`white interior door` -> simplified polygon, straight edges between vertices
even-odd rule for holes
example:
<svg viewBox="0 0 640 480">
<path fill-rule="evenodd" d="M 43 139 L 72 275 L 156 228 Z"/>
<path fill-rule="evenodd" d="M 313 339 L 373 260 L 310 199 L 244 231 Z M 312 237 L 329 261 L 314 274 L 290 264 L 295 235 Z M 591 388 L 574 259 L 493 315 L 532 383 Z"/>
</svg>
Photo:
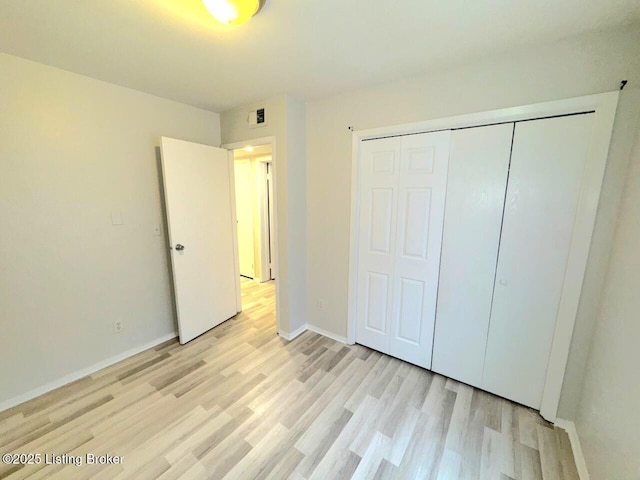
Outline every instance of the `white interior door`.
<svg viewBox="0 0 640 480">
<path fill-rule="evenodd" d="M 366 141 L 362 143 L 360 171 L 360 227 L 356 340 L 365 345 L 426 368 L 430 368 L 440 257 L 450 139 L 450 131 Z"/>
<path fill-rule="evenodd" d="M 271 158 L 266 156 L 264 160 L 259 158 L 256 163 L 257 183 L 257 199 L 259 226 L 259 239 L 256 258 L 260 266 L 259 274 L 255 272 L 260 282 L 266 282 L 275 279 L 273 252 L 275 251 L 275 230 L 273 227 L 273 194 L 271 172 Z"/>
<path fill-rule="evenodd" d="M 167 216 L 180 340 L 183 344 L 230 318 L 236 314 L 236 274 L 233 235 L 231 184 L 232 175 L 226 150 L 209 146 L 163 137 L 161 141 L 163 175 Z"/>
<path fill-rule="evenodd" d="M 235 190 L 239 256 L 239 263 L 240 275 L 253 279 L 255 275 L 254 210 L 256 199 L 256 180 L 250 160 L 236 160 L 234 164 Z"/>
<path fill-rule="evenodd" d="M 269 248 L 269 259 L 270 279 L 274 281 L 277 275 L 275 257 L 276 251 L 276 238 L 277 232 L 275 228 L 275 204 L 273 182 L 273 165 L 271 161 L 266 164 L 267 174 L 267 204 Z"/>
<path fill-rule="evenodd" d="M 452 134 L 440 275 L 432 369 L 437 372 L 471 385 L 481 385 L 497 262 L 514 124 L 505 124 L 456 130 Z"/>
<path fill-rule="evenodd" d="M 593 115 L 586 114 L 516 123 L 494 294 L 482 384 L 482 388 L 536 409 L 540 408 L 572 235 L 590 141 Z"/>
</svg>

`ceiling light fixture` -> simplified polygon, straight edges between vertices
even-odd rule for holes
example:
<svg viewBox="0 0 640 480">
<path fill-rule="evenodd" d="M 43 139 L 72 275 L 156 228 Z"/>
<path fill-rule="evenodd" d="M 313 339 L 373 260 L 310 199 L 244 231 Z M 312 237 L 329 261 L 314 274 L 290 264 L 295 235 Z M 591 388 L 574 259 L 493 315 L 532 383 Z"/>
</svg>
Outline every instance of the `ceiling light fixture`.
<svg viewBox="0 0 640 480">
<path fill-rule="evenodd" d="M 263 6 L 266 0 L 203 0 L 204 6 L 215 19 L 222 23 L 234 26 L 240 25 L 246 22 L 253 16 L 258 13 Z"/>
<path fill-rule="evenodd" d="M 243 149 L 247 152 L 253 152 L 253 147 L 249 146 L 248 146 Z"/>
</svg>

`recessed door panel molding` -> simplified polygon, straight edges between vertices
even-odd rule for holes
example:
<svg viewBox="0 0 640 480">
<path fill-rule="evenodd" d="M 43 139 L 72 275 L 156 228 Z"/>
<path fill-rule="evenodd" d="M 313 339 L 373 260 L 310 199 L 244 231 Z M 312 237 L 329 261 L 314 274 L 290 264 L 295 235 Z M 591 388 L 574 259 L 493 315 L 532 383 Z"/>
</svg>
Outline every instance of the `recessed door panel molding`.
<svg viewBox="0 0 640 480">
<path fill-rule="evenodd" d="M 482 384 L 482 388 L 536 409 L 540 408 L 565 276 L 576 215 L 592 132 L 593 115 L 587 114 L 516 123 L 493 301 Z"/>
<path fill-rule="evenodd" d="M 372 154 L 372 159 L 371 164 L 372 170 L 372 174 L 394 174 L 397 152 L 393 150 L 388 151 L 382 151 Z"/>
<path fill-rule="evenodd" d="M 419 346 L 420 342 L 421 320 L 422 305 L 424 300 L 425 284 L 423 281 L 404 278 L 399 278 L 399 310 L 396 339 L 410 343 L 413 346 Z"/>
<path fill-rule="evenodd" d="M 406 257 L 411 257 L 422 260 L 426 260 L 428 247 L 429 225 L 431 202 L 431 188 L 412 188 L 403 190 L 402 194 L 403 198 L 402 204 L 404 205 L 402 232 L 403 237 L 402 244 L 403 248 L 402 255 Z"/>
<path fill-rule="evenodd" d="M 361 155 L 360 202 L 360 242 L 358 268 L 358 313 L 357 342 L 424 367 L 430 367 L 444 208 L 450 133 L 446 131 L 396 138 L 387 138 L 364 142 Z M 383 289 L 383 275 L 389 280 Z"/>
<path fill-rule="evenodd" d="M 407 169 L 409 173 L 416 173 L 429 174 L 433 172 L 435 152 L 435 148 L 431 146 L 426 147 L 409 148 L 406 153 L 408 157 L 408 162 Z"/>
<path fill-rule="evenodd" d="M 370 247 L 371 253 L 390 254 L 391 229 L 393 198 L 393 188 L 373 188 L 371 191 L 371 211 L 370 234 Z"/>
<path fill-rule="evenodd" d="M 387 322 L 387 301 L 389 294 L 389 279 L 388 275 L 369 271 L 367 281 L 368 286 L 367 291 L 367 309 L 365 313 L 365 328 L 384 335 L 388 331 Z"/>
<path fill-rule="evenodd" d="M 452 136 L 447 192 L 433 359 L 433 370 L 437 372 L 475 386 L 481 384 L 498 252 L 514 124 L 504 124 L 453 131 Z"/>
</svg>

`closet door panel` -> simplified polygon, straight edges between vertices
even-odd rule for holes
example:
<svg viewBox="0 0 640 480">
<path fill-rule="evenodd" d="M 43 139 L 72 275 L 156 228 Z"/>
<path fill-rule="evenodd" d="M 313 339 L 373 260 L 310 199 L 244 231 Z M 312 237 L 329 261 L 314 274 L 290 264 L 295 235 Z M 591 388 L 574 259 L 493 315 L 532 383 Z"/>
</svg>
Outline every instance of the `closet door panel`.
<svg viewBox="0 0 640 480">
<path fill-rule="evenodd" d="M 447 376 L 475 386 L 481 384 L 494 285 L 514 123 L 458 130 L 452 133 L 443 240 L 432 370 Z"/>
<path fill-rule="evenodd" d="M 510 171 L 487 348 L 482 387 L 492 392 L 536 409 L 540 407 L 567 261 L 574 222 L 591 135 L 592 115 L 586 114 L 517 123 L 515 129 Z"/>
<path fill-rule="evenodd" d="M 392 138 L 367 141 L 362 143 L 360 167 L 360 212 L 357 309 L 357 322 L 356 333 L 358 342 L 385 353 L 389 353 L 389 341 L 395 249 L 398 178 L 400 166 L 401 148 L 401 138 Z"/>
<path fill-rule="evenodd" d="M 400 168 L 398 182 L 398 212 L 395 251 L 395 267 L 393 279 L 393 293 L 390 344 L 390 355 L 430 369 L 440 260 L 451 131 L 402 136 Z"/>
</svg>

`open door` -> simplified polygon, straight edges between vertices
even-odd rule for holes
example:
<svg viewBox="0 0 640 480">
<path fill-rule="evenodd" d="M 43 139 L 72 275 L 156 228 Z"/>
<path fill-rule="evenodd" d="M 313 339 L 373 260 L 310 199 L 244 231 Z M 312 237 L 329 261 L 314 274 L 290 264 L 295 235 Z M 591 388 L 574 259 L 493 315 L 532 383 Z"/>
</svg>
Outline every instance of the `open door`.
<svg viewBox="0 0 640 480">
<path fill-rule="evenodd" d="M 255 175 L 250 160 L 234 160 L 234 166 L 236 213 L 237 221 L 238 241 L 239 263 L 239 271 L 240 275 L 251 279 L 255 279 L 255 254 L 254 231 L 254 205 L 256 201 L 255 195 L 256 185 Z"/>
<path fill-rule="evenodd" d="M 169 138 L 161 137 L 163 176 L 174 287 L 176 300 L 180 344 L 184 344 L 223 322 L 236 314 L 237 284 L 235 268 L 234 233 L 232 202 L 231 174 L 227 150 Z"/>
<path fill-rule="evenodd" d="M 266 188 L 267 192 L 267 199 L 268 233 L 268 263 L 270 272 L 268 277 L 272 280 L 275 280 L 277 274 L 276 270 L 275 251 L 276 253 L 275 243 L 276 233 L 274 217 L 275 206 L 274 199 L 272 164 L 271 162 L 266 162 L 266 178 L 267 184 Z"/>
</svg>

